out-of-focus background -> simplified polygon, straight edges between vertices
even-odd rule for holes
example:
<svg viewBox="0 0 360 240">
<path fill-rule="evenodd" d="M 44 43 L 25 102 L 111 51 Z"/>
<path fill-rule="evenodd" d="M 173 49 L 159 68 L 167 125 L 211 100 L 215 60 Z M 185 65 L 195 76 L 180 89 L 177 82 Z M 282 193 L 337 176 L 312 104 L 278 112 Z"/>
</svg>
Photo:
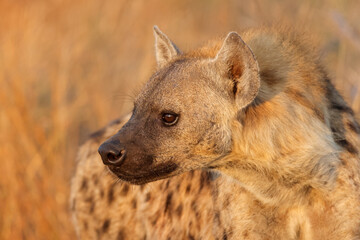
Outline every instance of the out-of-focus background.
<svg viewBox="0 0 360 240">
<path fill-rule="evenodd" d="M 324 62 L 334 83 L 358 114 L 360 110 L 360 0 L 305 0 L 301 1 L 285 0 L 197 0 L 126 0 L 0 0 L 0 154 L 1 158 L 0 169 L 0 239 L 74 239 L 75 235 L 68 209 L 69 185 L 73 172 L 77 148 L 91 132 L 101 127 L 111 120 L 130 110 L 133 93 L 151 74 L 155 66 L 152 26 L 156 24 L 184 50 L 196 47 L 208 40 L 225 34 L 230 31 L 274 23 L 284 23 L 296 29 L 303 28 L 318 38 Z"/>
</svg>

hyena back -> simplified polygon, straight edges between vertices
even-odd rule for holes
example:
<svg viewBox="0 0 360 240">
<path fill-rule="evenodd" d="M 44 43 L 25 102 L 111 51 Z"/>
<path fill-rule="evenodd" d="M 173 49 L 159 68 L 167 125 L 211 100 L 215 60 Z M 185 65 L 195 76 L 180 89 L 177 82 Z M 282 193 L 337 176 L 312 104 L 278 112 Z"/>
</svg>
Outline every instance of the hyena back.
<svg viewBox="0 0 360 240">
<path fill-rule="evenodd" d="M 183 53 L 159 29 L 155 28 L 157 69 L 136 99 L 131 117 L 122 127 L 118 124 L 109 127 L 85 144 L 80 151 L 80 157 L 72 188 L 72 197 L 76 226 L 81 237 L 112 239 L 245 239 L 360 239 L 360 177 L 359 173 L 360 129 L 353 112 L 331 84 L 314 51 L 300 36 L 270 29 L 250 30 L 239 35 L 235 32 L 229 33 L 225 39 L 213 42 L 195 51 Z M 97 147 L 107 139 L 98 149 L 103 162 L 113 174 L 123 181 L 115 183 L 111 176 L 103 173 L 105 169 L 96 153 Z"/>
</svg>

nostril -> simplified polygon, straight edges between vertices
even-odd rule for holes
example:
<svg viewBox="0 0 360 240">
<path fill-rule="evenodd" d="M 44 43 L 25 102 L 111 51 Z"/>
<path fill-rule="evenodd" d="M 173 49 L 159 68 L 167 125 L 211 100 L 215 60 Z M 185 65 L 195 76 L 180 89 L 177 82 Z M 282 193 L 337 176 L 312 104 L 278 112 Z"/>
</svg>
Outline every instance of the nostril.
<svg viewBox="0 0 360 240">
<path fill-rule="evenodd" d="M 118 154 L 112 153 L 108 153 L 107 156 L 108 160 L 111 161 L 115 161 L 120 158 L 122 154 L 121 153 L 120 151 Z"/>
<path fill-rule="evenodd" d="M 126 151 L 127 150 L 123 149 L 118 152 L 109 152 L 107 155 L 107 159 L 110 164 L 115 164 L 113 165 L 119 164 L 123 161 L 125 157 Z"/>
</svg>

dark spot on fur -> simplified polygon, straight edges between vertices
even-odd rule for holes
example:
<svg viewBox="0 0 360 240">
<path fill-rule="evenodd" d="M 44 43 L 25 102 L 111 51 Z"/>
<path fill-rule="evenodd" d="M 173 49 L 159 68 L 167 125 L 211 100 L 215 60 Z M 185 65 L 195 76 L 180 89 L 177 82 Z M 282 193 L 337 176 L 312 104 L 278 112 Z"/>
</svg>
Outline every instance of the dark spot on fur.
<svg viewBox="0 0 360 240">
<path fill-rule="evenodd" d="M 181 217 L 183 209 L 183 207 L 181 203 L 176 209 L 175 211 L 179 218 L 180 217 Z"/>
<path fill-rule="evenodd" d="M 94 180 L 94 185 L 97 185 L 99 181 L 99 179 L 97 178 L 95 179 Z"/>
<path fill-rule="evenodd" d="M 189 233 L 188 238 L 190 240 L 195 240 L 194 236 Z"/>
<path fill-rule="evenodd" d="M 95 207 L 95 203 L 93 200 L 93 203 L 92 201 L 89 209 L 89 213 L 92 214 L 94 211 Z"/>
<path fill-rule="evenodd" d="M 126 196 L 129 190 L 129 184 L 125 183 L 124 183 L 123 187 L 120 193 L 122 197 L 123 196 Z"/>
<path fill-rule="evenodd" d="M 151 198 L 151 194 L 149 191 L 146 195 L 145 200 L 147 203 Z"/>
<path fill-rule="evenodd" d="M 323 112 L 318 109 L 318 108 L 315 107 L 312 109 L 315 114 L 318 118 L 319 119 L 323 122 L 324 122 L 324 117 Z"/>
<path fill-rule="evenodd" d="M 223 240 L 227 240 L 228 239 L 226 231 L 224 229 L 223 236 Z"/>
<path fill-rule="evenodd" d="M 110 219 L 106 219 L 103 224 L 102 227 L 102 232 L 105 233 L 108 231 L 110 224 Z"/>
<path fill-rule="evenodd" d="M 243 237 L 246 237 L 244 238 L 248 237 L 249 233 L 247 230 L 243 232 Z"/>
<path fill-rule="evenodd" d="M 356 154 L 358 153 L 357 149 L 350 143 L 345 139 L 341 139 L 343 140 L 337 140 L 336 143 L 347 150 L 349 153 Z"/>
<path fill-rule="evenodd" d="M 300 180 L 292 177 L 293 176 L 281 176 L 280 181 L 281 179 L 281 182 L 285 187 L 290 188 L 291 188 L 300 183 Z"/>
<path fill-rule="evenodd" d="M 347 140 L 346 135 L 345 120 L 350 129 L 349 123 L 346 118 L 347 114 L 354 115 L 352 108 L 348 107 L 343 99 L 333 86 L 328 79 L 325 80 L 328 82 L 327 89 L 327 97 L 329 101 L 330 115 L 330 123 L 333 137 L 335 142 L 340 146 L 352 154 L 357 154 L 358 152 L 356 148 Z"/>
<path fill-rule="evenodd" d="M 345 104 L 343 104 L 332 99 L 330 99 L 331 101 L 331 106 L 329 106 L 333 109 L 337 110 L 341 112 L 345 112 L 348 113 L 353 114 L 353 110 L 344 103 Z"/>
<path fill-rule="evenodd" d="M 221 225 L 220 215 L 219 211 L 215 211 L 214 216 L 214 220 L 216 224 Z"/>
<path fill-rule="evenodd" d="M 200 212 L 198 210 L 197 204 L 196 200 L 193 200 L 191 204 L 191 208 L 195 214 L 195 215 L 198 219 L 200 216 Z"/>
<path fill-rule="evenodd" d="M 136 199 L 133 199 L 131 202 L 133 210 L 134 208 L 135 210 L 137 206 L 137 202 Z"/>
<path fill-rule="evenodd" d="M 230 197 L 232 196 L 228 195 L 227 195 L 225 200 L 224 201 L 224 208 L 227 208 L 230 204 Z"/>
<path fill-rule="evenodd" d="M 88 183 L 86 178 L 83 178 L 80 189 L 80 191 L 86 191 L 88 188 Z"/>
<path fill-rule="evenodd" d="M 226 231 L 228 238 L 231 237 L 232 237 L 233 233 L 233 229 L 231 225 L 227 231 Z"/>
<path fill-rule="evenodd" d="M 155 226 L 157 222 L 158 218 L 156 216 L 152 222 L 151 221 L 152 226 Z"/>
<path fill-rule="evenodd" d="M 304 195 L 306 195 L 311 194 L 309 193 L 313 190 L 312 186 L 308 185 L 305 185 L 302 190 L 303 190 Z M 327 183 L 325 180 L 324 184 L 326 185 Z"/>
<path fill-rule="evenodd" d="M 193 200 L 191 204 L 191 208 L 193 211 L 197 211 L 197 204 L 196 200 L 197 199 Z"/>
<path fill-rule="evenodd" d="M 202 172 L 201 173 L 200 180 L 199 193 L 203 188 L 203 187 L 210 184 L 210 174 L 208 172 L 204 171 Z"/>
<path fill-rule="evenodd" d="M 104 197 L 104 191 L 105 190 L 101 189 L 100 194 L 101 199 L 105 198 Z"/>
<path fill-rule="evenodd" d="M 331 82 L 329 78 L 325 77 L 325 80 L 327 84 L 326 87 L 326 96 L 329 102 L 329 106 L 330 110 L 336 110 L 339 112 L 343 112 L 350 113 L 352 116 L 353 114 L 353 110 L 349 107 L 347 105 L 343 98 L 341 96 L 335 88 Z"/>
<path fill-rule="evenodd" d="M 350 130 L 358 134 L 360 134 L 360 127 L 358 123 L 356 122 L 348 122 L 347 124 Z"/>
<path fill-rule="evenodd" d="M 118 232 L 117 237 L 116 239 L 119 240 L 125 240 L 126 239 L 126 235 L 124 230 L 122 229 Z"/>
<path fill-rule="evenodd" d="M 189 183 L 186 188 L 186 193 L 189 193 L 191 189 L 191 184 Z"/>
<path fill-rule="evenodd" d="M 341 163 L 343 166 L 347 166 L 347 159 L 341 158 L 340 157 Z"/>
<path fill-rule="evenodd" d="M 99 180 L 98 176 L 95 174 L 93 174 L 92 178 L 95 186 L 96 185 L 97 185 Z"/>
<path fill-rule="evenodd" d="M 170 183 L 170 180 L 168 180 L 166 181 L 165 190 L 169 189 L 168 188 Z"/>
<path fill-rule="evenodd" d="M 92 139 L 97 142 L 98 140 L 99 142 L 105 133 L 106 132 L 106 128 L 103 128 L 93 133 L 88 137 L 91 139 Z"/>
<path fill-rule="evenodd" d="M 301 228 L 299 226 L 296 232 L 296 239 L 302 239 L 301 234 L 302 236 L 301 232 Z"/>
<path fill-rule="evenodd" d="M 112 184 L 107 195 L 108 205 L 112 205 L 111 204 L 114 200 L 114 190 L 115 184 Z"/>
<path fill-rule="evenodd" d="M 235 97 L 238 91 L 238 82 L 235 80 L 233 80 L 233 93 Z M 233 71 L 232 68 L 231 71 Z"/>
<path fill-rule="evenodd" d="M 88 222 L 86 221 L 84 221 L 84 229 L 87 230 L 88 230 Z"/>
<path fill-rule="evenodd" d="M 173 193 L 174 192 L 170 192 L 170 194 L 169 192 L 166 199 L 164 213 L 168 212 L 170 215 L 171 210 L 170 207 L 171 209 L 171 204 Z"/>
</svg>

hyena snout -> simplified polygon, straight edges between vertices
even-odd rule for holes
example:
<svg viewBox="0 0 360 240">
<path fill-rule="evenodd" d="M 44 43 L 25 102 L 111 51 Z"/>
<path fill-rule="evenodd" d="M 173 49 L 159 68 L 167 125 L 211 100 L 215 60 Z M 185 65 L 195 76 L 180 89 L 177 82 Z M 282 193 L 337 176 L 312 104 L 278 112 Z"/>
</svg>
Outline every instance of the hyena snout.
<svg viewBox="0 0 360 240">
<path fill-rule="evenodd" d="M 125 160 L 127 151 L 126 150 L 125 146 L 121 144 L 119 140 L 110 140 L 112 141 L 107 141 L 102 144 L 99 148 L 98 151 L 101 157 L 103 162 L 105 165 L 120 166 L 123 162 Z"/>
</svg>

